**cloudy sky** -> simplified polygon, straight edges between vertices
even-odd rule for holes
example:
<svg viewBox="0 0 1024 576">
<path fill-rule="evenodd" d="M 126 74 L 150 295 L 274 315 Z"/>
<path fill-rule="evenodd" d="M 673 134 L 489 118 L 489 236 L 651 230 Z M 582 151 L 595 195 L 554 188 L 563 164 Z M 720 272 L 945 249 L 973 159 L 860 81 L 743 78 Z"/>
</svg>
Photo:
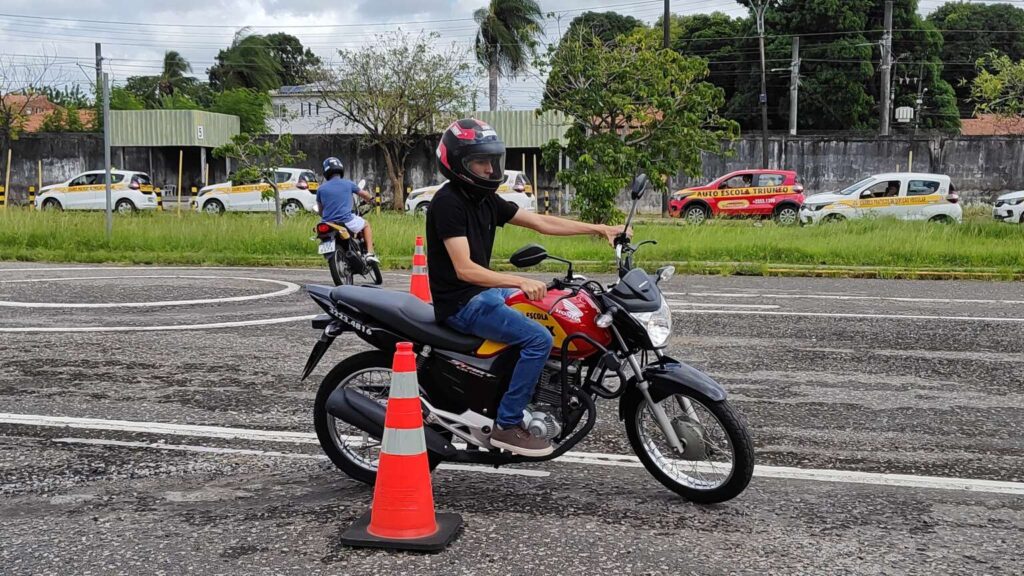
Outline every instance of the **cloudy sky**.
<svg viewBox="0 0 1024 576">
<path fill-rule="evenodd" d="M 447 40 L 465 48 L 467 60 L 475 32 L 472 12 L 486 4 L 484 0 L 190 0 L 3 0 L 0 4 L 0 63 L 29 66 L 45 57 L 50 64 L 55 84 L 80 85 L 87 91 L 94 75 L 94 42 L 102 42 L 106 65 L 116 85 L 131 75 L 157 74 L 165 50 L 177 50 L 191 62 L 196 76 L 205 77 L 205 70 L 212 65 L 218 50 L 228 45 L 237 29 L 248 26 L 260 33 L 283 31 L 294 35 L 328 62 L 340 48 L 352 48 L 373 40 L 376 35 L 400 28 L 408 32 L 437 31 Z M 652 23 L 662 14 L 663 0 L 540 0 L 541 10 L 555 14 L 545 22 L 546 41 L 554 42 L 574 17 L 587 10 L 613 10 Z M 541 82 L 534 72 L 516 81 L 502 81 L 500 91 L 503 107 L 516 109 L 533 108 L 539 103 Z M 744 15 L 745 9 L 733 0 L 671 0 L 672 12 L 681 13 L 722 11 L 734 16 Z M 920 0 L 921 12 L 928 13 L 946 0 Z M 479 107 L 486 107 L 486 80 L 482 73 L 477 83 L 481 93 Z"/>
</svg>

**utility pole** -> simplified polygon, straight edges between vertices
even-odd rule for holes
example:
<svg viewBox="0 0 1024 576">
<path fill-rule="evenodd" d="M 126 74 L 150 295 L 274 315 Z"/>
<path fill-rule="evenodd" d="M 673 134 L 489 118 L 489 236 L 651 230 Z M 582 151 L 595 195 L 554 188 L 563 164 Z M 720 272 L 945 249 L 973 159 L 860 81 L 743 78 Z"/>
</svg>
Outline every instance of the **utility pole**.
<svg viewBox="0 0 1024 576">
<path fill-rule="evenodd" d="M 914 137 L 916 138 L 917 133 L 920 120 L 921 111 L 924 93 L 928 90 L 923 88 L 923 62 L 920 63 L 918 79 L 917 95 L 915 103 L 914 126 Z"/>
<path fill-rule="evenodd" d="M 769 0 L 758 0 L 758 2 L 754 7 L 757 20 L 757 28 L 759 39 L 761 70 L 761 87 L 759 97 L 759 101 L 761 109 L 762 153 L 762 168 L 768 168 L 769 161 L 768 160 L 767 106 L 766 81 L 766 69 L 765 48 L 764 44 L 765 38 L 765 32 L 764 15 Z"/>
<path fill-rule="evenodd" d="M 663 49 L 668 50 L 670 47 L 670 0 L 664 0 L 663 25 Z M 663 217 L 669 217 L 669 191 L 667 186 L 662 192 L 661 210 Z"/>
<path fill-rule="evenodd" d="M 103 92 L 102 85 L 102 59 L 103 61 L 101 43 L 95 43 L 95 63 L 96 75 L 95 90 L 94 92 L 97 99 L 101 97 Z"/>
<path fill-rule="evenodd" d="M 892 59 L 892 34 L 893 0 L 886 0 L 884 11 L 885 30 L 882 41 L 881 90 L 882 101 L 881 105 L 880 132 L 881 136 L 890 136 L 890 110 L 891 96 L 890 92 Z"/>
<path fill-rule="evenodd" d="M 791 75 L 790 86 L 790 102 L 789 125 L 789 132 L 791 136 L 795 136 L 797 132 L 798 97 L 799 91 L 799 75 L 800 65 L 799 48 L 800 40 L 799 36 L 793 36 L 792 41 Z"/>
<path fill-rule="evenodd" d="M 106 232 L 107 240 L 110 241 L 112 237 L 112 206 L 111 183 L 111 164 L 109 108 L 109 74 L 103 71 L 102 76 L 103 117 L 104 155 L 105 182 Z"/>
<path fill-rule="evenodd" d="M 663 48 L 667 49 L 670 45 L 670 0 L 664 0 L 663 27 Z"/>
</svg>

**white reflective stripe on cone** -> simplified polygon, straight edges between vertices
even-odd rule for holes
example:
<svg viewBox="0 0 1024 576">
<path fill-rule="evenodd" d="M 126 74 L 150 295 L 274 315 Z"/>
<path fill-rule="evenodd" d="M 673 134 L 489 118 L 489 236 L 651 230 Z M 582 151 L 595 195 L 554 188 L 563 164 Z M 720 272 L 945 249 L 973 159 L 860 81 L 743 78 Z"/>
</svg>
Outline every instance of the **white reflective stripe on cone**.
<svg viewBox="0 0 1024 576">
<path fill-rule="evenodd" d="M 419 398 L 419 389 L 416 374 L 415 372 L 397 372 L 392 374 L 391 389 L 389 394 L 389 398 Z"/>
<path fill-rule="evenodd" d="M 411 456 L 425 453 L 426 449 L 425 440 L 422 428 L 410 429 L 396 429 L 386 428 L 383 435 L 381 452 L 392 455 L 405 456 Z"/>
</svg>

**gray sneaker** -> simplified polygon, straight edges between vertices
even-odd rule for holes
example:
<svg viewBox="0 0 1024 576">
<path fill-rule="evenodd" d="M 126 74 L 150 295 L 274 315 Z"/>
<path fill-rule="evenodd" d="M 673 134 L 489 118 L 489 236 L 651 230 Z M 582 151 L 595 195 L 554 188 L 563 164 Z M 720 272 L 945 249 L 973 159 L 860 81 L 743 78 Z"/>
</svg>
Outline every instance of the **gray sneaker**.
<svg viewBox="0 0 1024 576">
<path fill-rule="evenodd" d="M 370 252 L 365 255 L 365 259 L 367 263 L 374 263 L 379 265 L 380 264 L 380 260 L 378 258 L 374 253 Z"/>
<path fill-rule="evenodd" d="M 550 454 L 555 450 L 549 441 L 541 438 L 535 437 L 518 425 L 505 429 L 497 425 L 490 437 L 490 442 L 493 447 L 503 449 L 516 454 L 529 457 L 542 457 Z"/>
</svg>

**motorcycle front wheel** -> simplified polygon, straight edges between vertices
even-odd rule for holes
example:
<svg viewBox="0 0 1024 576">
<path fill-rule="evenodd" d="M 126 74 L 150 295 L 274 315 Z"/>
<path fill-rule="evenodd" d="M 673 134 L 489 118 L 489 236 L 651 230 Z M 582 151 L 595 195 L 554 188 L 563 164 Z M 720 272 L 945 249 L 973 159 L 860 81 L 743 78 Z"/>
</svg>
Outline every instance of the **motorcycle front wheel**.
<svg viewBox="0 0 1024 576">
<path fill-rule="evenodd" d="M 738 496 L 749 484 L 754 469 L 754 456 L 752 440 L 739 414 L 725 401 L 715 402 L 695 393 L 669 395 L 658 403 L 666 413 L 672 427 L 684 446 L 682 454 L 672 447 L 643 395 L 638 392 L 624 397 L 625 422 L 627 435 L 632 448 L 648 472 L 668 488 L 691 501 L 704 504 L 724 502 Z"/>
</svg>

